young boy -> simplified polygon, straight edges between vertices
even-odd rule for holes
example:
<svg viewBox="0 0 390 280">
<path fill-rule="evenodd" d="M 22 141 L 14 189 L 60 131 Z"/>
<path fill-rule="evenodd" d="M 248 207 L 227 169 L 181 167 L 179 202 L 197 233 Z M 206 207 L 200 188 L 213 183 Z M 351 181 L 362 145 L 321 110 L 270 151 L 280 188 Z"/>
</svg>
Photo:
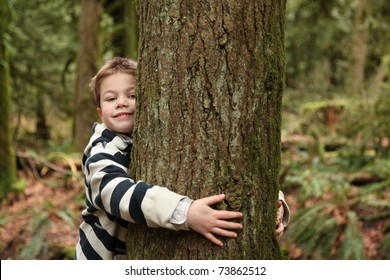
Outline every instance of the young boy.
<svg viewBox="0 0 390 280">
<path fill-rule="evenodd" d="M 126 235 L 128 222 L 142 223 L 150 227 L 161 227 L 174 230 L 193 230 L 204 236 L 216 245 L 223 246 L 222 242 L 214 235 L 236 238 L 237 233 L 233 231 L 243 228 L 240 223 L 229 221 L 243 216 L 240 212 L 216 210 L 209 206 L 221 202 L 224 198 L 223 194 L 213 196 L 193 201 L 187 197 L 173 192 L 166 188 L 147 184 L 141 181 L 134 182 L 127 174 L 130 162 L 129 154 L 132 146 L 132 140 L 131 135 L 134 123 L 134 115 L 136 107 L 135 77 L 138 62 L 123 58 L 114 58 L 106 63 L 98 72 L 91 82 L 91 87 L 97 106 L 98 113 L 102 120 L 102 124 L 93 124 L 93 134 L 84 152 L 82 167 L 84 175 L 86 195 L 86 209 L 82 211 L 83 222 L 80 226 L 80 238 L 76 248 L 76 259 L 116 259 L 126 254 Z M 283 232 L 284 225 L 279 221 L 283 215 L 281 206 L 278 211 L 277 232 L 278 238 Z"/>
</svg>

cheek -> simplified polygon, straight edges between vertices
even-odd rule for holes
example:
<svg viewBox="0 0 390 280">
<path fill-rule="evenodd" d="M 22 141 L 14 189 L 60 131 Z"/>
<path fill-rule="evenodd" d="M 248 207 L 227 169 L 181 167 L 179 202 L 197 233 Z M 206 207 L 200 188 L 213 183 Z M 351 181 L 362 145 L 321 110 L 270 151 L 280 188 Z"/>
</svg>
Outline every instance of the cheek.
<svg viewBox="0 0 390 280">
<path fill-rule="evenodd" d="M 106 107 L 102 109 L 100 114 L 99 114 L 102 119 L 104 119 L 108 118 L 110 114 L 110 109 L 109 111 L 107 107 Z"/>
</svg>

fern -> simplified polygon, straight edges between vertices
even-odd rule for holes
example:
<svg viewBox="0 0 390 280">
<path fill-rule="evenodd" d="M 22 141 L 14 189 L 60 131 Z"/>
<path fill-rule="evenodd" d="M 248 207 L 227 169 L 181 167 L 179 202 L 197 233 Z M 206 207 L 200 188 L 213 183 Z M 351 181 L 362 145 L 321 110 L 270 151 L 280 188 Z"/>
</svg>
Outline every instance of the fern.
<svg viewBox="0 0 390 280">
<path fill-rule="evenodd" d="M 51 223 L 47 216 L 49 216 L 48 212 L 40 212 L 35 215 L 32 224 L 32 229 L 34 233 L 30 243 L 22 247 L 22 248 L 19 254 L 19 258 L 23 260 L 30 260 L 35 259 L 39 257 L 39 255 L 47 255 L 48 250 L 51 244 L 46 240 L 46 235 L 47 231 L 51 225 Z"/>
<path fill-rule="evenodd" d="M 313 256 L 316 258 L 329 258 L 331 255 L 331 249 L 338 235 L 337 222 L 334 216 L 329 215 L 334 209 L 334 205 L 322 202 L 298 211 L 294 216 L 292 220 L 291 225 L 287 234 L 287 238 L 292 238 L 292 241 L 301 248 L 305 257 Z"/>
<path fill-rule="evenodd" d="M 362 237 L 360 233 L 359 219 L 353 211 L 348 211 L 345 223 L 338 223 L 336 218 L 333 213 L 336 206 L 329 203 L 318 203 L 318 204 L 299 211 L 295 215 L 286 238 L 291 238 L 291 241 L 302 249 L 302 253 L 305 258 L 328 259 L 364 259 L 364 250 Z M 338 246 L 338 236 L 344 236 L 343 242 Z"/>
<path fill-rule="evenodd" d="M 46 233 L 47 229 L 45 226 L 35 233 L 35 234 L 32 238 L 30 243 L 24 246 L 21 251 L 19 255 L 19 258 L 23 260 L 29 260 L 36 259 L 40 254 L 46 255 L 49 247 L 45 238 Z"/>
<path fill-rule="evenodd" d="M 342 242 L 340 247 L 337 251 L 336 258 L 344 260 L 360 260 L 365 259 L 364 246 L 360 230 L 359 220 L 355 212 L 349 211 L 348 214 L 348 222 L 345 229 L 344 233 L 345 235 L 344 242 Z"/>
<path fill-rule="evenodd" d="M 59 216 L 59 217 L 70 225 L 70 227 L 74 228 L 75 226 L 74 217 L 73 219 L 71 212 L 70 214 L 67 208 L 65 211 L 61 211 L 56 214 Z"/>
<path fill-rule="evenodd" d="M 371 194 L 376 193 L 383 192 L 390 186 L 390 182 L 388 181 L 382 181 L 384 182 L 373 183 L 367 186 L 363 189 L 361 191 L 359 195 L 359 197 L 363 197 L 368 195 Z"/>
<path fill-rule="evenodd" d="M 390 258 L 390 233 L 387 233 L 384 237 L 380 250 L 381 253 L 385 259 L 389 260 Z"/>
</svg>

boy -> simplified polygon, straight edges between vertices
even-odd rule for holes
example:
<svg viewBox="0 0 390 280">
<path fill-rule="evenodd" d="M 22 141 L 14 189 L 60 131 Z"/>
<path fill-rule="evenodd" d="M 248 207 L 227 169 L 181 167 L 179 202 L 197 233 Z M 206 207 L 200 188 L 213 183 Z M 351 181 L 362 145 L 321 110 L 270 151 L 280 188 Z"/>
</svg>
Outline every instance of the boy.
<svg viewBox="0 0 390 280">
<path fill-rule="evenodd" d="M 76 259 L 117 259 L 126 254 L 125 242 L 128 222 L 133 222 L 145 224 L 150 227 L 162 227 L 174 230 L 193 230 L 199 233 L 217 245 L 224 245 L 215 235 L 235 238 L 238 234 L 232 230 L 242 229 L 241 223 L 229 221 L 243 216 L 240 212 L 216 210 L 209 206 L 221 202 L 224 198 L 223 194 L 200 199 L 193 201 L 187 197 L 180 195 L 162 187 L 147 184 L 141 181 L 135 183 L 127 174 L 130 159 L 129 155 L 132 143 L 131 135 L 134 123 L 134 115 L 136 106 L 135 81 L 137 62 L 123 58 L 114 58 L 106 63 L 98 72 L 91 82 L 91 87 L 97 106 L 98 113 L 102 120 L 102 124 L 94 124 L 92 136 L 84 152 L 82 163 L 85 183 L 87 208 L 82 212 L 83 222 L 80 226 L 80 239 L 76 247 Z M 283 232 L 283 224 L 277 222 L 277 235 Z"/>
</svg>

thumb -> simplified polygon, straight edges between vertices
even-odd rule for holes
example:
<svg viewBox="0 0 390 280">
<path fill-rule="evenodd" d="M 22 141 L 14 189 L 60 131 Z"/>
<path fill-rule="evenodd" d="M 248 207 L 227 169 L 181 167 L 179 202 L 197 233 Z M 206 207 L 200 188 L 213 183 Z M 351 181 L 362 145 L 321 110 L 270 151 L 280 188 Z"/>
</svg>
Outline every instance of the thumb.
<svg viewBox="0 0 390 280">
<path fill-rule="evenodd" d="M 225 196 L 225 194 L 218 194 L 220 195 L 216 195 L 208 197 L 201 199 L 202 200 L 208 205 L 209 205 L 209 206 L 220 202 L 224 200 Z"/>
</svg>

